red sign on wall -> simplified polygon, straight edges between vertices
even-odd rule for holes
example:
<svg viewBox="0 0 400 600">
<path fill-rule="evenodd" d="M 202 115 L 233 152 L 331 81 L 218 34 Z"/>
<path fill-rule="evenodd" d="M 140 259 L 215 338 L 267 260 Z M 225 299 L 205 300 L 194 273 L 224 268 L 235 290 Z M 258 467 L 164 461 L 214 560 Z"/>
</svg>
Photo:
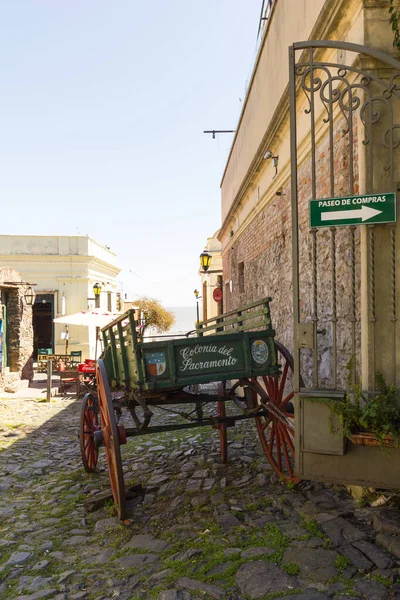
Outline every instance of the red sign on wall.
<svg viewBox="0 0 400 600">
<path fill-rule="evenodd" d="M 223 295 L 221 288 L 217 287 L 216 287 L 213 292 L 213 297 L 214 301 L 218 303 L 222 301 Z"/>
</svg>

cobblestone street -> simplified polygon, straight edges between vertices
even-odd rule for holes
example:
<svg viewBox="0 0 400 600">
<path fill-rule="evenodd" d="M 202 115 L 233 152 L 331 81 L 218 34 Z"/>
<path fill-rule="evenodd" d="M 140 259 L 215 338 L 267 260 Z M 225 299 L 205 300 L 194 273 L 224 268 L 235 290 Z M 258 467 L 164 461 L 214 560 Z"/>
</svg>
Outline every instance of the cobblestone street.
<svg viewBox="0 0 400 600">
<path fill-rule="evenodd" d="M 68 599 L 117 599 L 154 598 L 158 600 L 223 599 L 237 600 L 284 598 L 311 600 L 363 598 L 369 600 L 400 599 L 399 567 L 400 553 L 400 513 L 396 507 L 389 506 L 377 508 L 357 505 L 342 487 L 305 482 L 294 488 L 279 481 L 262 453 L 253 421 L 243 422 L 228 430 L 229 464 L 221 464 L 218 433 L 208 428 L 137 438 L 122 447 L 125 481 L 129 492 L 127 524 L 122 525 L 114 515 L 112 501 L 94 512 L 86 512 L 84 501 L 109 488 L 104 452 L 100 450 L 98 472 L 89 476 L 82 467 L 77 433 L 81 400 L 54 398 L 50 403 L 20 398 L 0 400 L 0 598 L 5 600 Z M 164 422 L 172 419 L 165 413 Z"/>
</svg>

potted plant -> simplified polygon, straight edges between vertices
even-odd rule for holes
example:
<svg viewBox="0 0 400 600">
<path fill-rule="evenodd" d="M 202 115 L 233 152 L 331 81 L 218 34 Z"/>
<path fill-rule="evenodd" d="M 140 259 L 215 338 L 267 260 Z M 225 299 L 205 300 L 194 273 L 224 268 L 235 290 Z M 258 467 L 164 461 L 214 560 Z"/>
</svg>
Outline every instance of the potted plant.
<svg viewBox="0 0 400 600">
<path fill-rule="evenodd" d="M 376 373 L 376 380 L 378 392 L 373 398 L 367 398 L 358 385 L 353 386 L 351 391 L 342 399 L 330 405 L 331 416 L 337 415 L 340 423 L 342 434 L 354 444 L 360 445 L 398 448 L 400 439 L 400 389 L 393 384 L 388 386 L 385 381 L 382 373 Z"/>
</svg>

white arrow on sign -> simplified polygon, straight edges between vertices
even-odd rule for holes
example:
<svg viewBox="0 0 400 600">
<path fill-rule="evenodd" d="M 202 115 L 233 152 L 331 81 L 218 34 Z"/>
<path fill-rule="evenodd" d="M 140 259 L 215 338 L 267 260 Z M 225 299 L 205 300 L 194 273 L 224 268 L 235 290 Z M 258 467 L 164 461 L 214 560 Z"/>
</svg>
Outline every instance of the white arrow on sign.
<svg viewBox="0 0 400 600">
<path fill-rule="evenodd" d="M 363 222 L 370 219 L 375 216 L 382 213 L 384 211 L 377 210 L 364 205 L 359 209 L 345 211 L 327 212 L 321 213 L 321 221 L 341 220 L 352 219 L 359 219 Z"/>
</svg>

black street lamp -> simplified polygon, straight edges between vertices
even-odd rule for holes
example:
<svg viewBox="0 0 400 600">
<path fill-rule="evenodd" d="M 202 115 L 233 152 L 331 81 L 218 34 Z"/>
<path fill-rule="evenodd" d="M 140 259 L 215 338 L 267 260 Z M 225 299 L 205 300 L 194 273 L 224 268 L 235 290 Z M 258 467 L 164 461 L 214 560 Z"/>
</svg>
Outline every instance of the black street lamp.
<svg viewBox="0 0 400 600">
<path fill-rule="evenodd" d="M 101 286 L 99 283 L 95 283 L 93 287 L 93 289 L 95 300 L 95 308 L 99 308 L 100 306 L 100 302 Z"/>
<path fill-rule="evenodd" d="M 201 299 L 201 296 L 199 296 L 199 292 L 196 288 L 194 291 L 194 293 L 196 300 L 196 307 L 197 319 L 196 324 L 198 324 L 200 320 L 199 317 L 199 299 Z"/>
</svg>

